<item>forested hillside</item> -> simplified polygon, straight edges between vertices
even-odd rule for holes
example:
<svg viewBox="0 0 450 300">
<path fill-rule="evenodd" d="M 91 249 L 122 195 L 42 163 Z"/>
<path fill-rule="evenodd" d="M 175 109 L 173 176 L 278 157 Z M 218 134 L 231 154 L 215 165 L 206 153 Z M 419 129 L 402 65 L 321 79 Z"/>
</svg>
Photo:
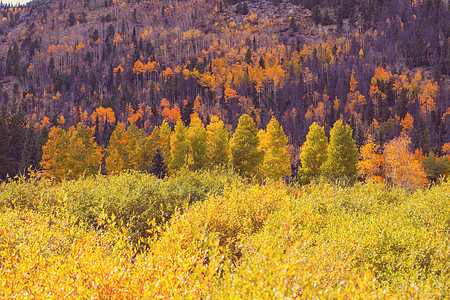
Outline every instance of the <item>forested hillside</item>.
<svg viewBox="0 0 450 300">
<path fill-rule="evenodd" d="M 450 110 L 449 99 L 450 65 L 450 26 L 447 0 L 261 0 L 124 0 L 34 0 L 23 7 L 0 7 L 0 298 L 67 299 L 279 299 L 450 299 Z"/>
<path fill-rule="evenodd" d="M 395 0 L 325 1 L 293 0 L 289 1 L 155 0 L 150 1 L 34 0 L 24 7 L 1 7 L 0 34 L 0 100 L 1 176 L 14 175 L 32 165 L 41 167 L 42 148 L 52 130 L 74 131 L 82 125 L 92 131 L 100 160 L 106 167 L 113 132 L 118 129 L 124 131 L 134 126 L 142 137 L 148 138 L 167 121 L 169 131 L 176 130 L 176 122 L 181 119 L 184 126 L 190 126 L 192 116 L 198 117 L 204 127 L 219 118 L 230 135 L 236 130 L 241 115 L 250 114 L 258 129 L 265 129 L 273 117 L 278 120 L 286 134 L 291 161 L 295 165 L 311 124 L 323 126 L 327 137 L 337 119 L 349 125 L 357 147 L 372 143 L 381 153 L 394 138 L 404 135 L 411 140 L 410 151 L 418 150 L 421 156 L 450 154 L 450 115 L 449 100 L 450 50 L 448 2 L 436 0 L 416 1 Z M 159 140 L 150 150 L 138 153 L 140 159 L 150 161 L 158 147 L 164 150 L 164 140 Z M 170 150 L 166 146 L 166 152 L 162 151 L 168 167 Z"/>
</svg>

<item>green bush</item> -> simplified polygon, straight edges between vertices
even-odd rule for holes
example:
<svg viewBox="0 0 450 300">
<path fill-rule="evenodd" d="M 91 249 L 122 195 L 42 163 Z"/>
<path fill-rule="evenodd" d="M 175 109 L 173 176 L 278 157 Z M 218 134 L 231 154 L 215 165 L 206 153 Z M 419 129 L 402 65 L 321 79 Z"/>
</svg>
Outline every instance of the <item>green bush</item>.
<svg viewBox="0 0 450 300">
<path fill-rule="evenodd" d="M 132 171 L 128 171 L 114 176 L 98 177 L 79 180 L 72 182 L 68 181 L 61 184 L 66 193 L 65 206 L 71 214 L 96 227 L 101 227 L 102 223 L 101 217 L 104 213 L 109 217 L 113 217 L 117 223 L 129 229 L 131 239 L 136 242 L 141 236 L 146 236 L 146 231 L 149 227 L 148 222 L 154 220 L 158 224 L 169 220 L 176 210 L 180 211 L 193 202 L 203 201 L 210 194 L 219 195 L 223 193 L 224 188 L 239 180 L 234 174 L 218 171 L 209 172 L 201 171 L 190 173 L 181 173 L 177 176 L 160 179 L 152 175 Z"/>
</svg>

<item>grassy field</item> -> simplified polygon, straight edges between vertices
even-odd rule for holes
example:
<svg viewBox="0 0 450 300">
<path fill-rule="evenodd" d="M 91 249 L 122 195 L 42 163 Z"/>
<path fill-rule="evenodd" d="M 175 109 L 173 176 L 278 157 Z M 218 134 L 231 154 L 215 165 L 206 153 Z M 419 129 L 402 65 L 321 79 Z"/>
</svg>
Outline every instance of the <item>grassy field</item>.
<svg viewBox="0 0 450 300">
<path fill-rule="evenodd" d="M 221 299 L 324 298 L 384 298 L 450 298 L 450 183 L 414 192 L 368 183 L 345 187 L 321 182 L 302 187 L 294 187 L 279 183 L 249 183 L 230 173 L 216 171 L 211 172 L 183 173 L 176 177 L 160 180 L 146 174 L 131 172 L 115 176 L 80 179 L 58 183 L 34 177 L 2 184 L 0 192 L 0 297 L 27 299 L 92 298 L 96 299 L 177 298 L 181 299 L 217 298 Z"/>
</svg>

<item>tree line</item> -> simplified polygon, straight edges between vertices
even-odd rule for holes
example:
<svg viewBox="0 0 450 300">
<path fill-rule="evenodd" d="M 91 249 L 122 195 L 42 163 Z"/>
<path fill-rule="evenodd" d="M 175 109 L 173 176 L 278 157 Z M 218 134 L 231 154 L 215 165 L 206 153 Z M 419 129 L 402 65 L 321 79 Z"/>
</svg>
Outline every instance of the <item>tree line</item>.
<svg viewBox="0 0 450 300">
<path fill-rule="evenodd" d="M 154 126 L 150 135 L 133 123 L 114 123 L 115 117 L 109 110 L 100 108 L 92 117 L 95 121 L 93 126 L 87 126 L 81 123 L 66 130 L 56 125 L 49 130 L 45 124 L 38 135 L 35 127 L 27 125 L 20 110 L 6 120 L 3 111 L 0 120 L 0 134 L 6 142 L 0 150 L 0 158 L 2 169 L 2 178 L 20 173 L 26 174 L 30 168 L 41 170 L 44 176 L 58 180 L 75 179 L 82 175 L 116 174 L 129 169 L 152 173 L 159 177 L 177 174 L 181 169 L 192 171 L 216 167 L 231 168 L 244 177 L 253 178 L 297 181 L 301 184 L 307 184 L 319 178 L 325 178 L 332 181 L 343 180 L 351 183 L 357 180 L 370 180 L 408 188 L 424 187 L 428 182 L 436 182 L 443 176 L 450 175 L 450 163 L 447 155 L 440 157 L 431 152 L 426 156 L 411 147 L 411 119 L 403 120 L 401 136 L 387 141 L 381 146 L 375 140 L 378 132 L 372 131 L 362 146 L 358 148 L 351 126 L 338 119 L 329 131 L 329 138 L 324 127 L 315 122 L 311 125 L 299 155 L 294 150 L 277 119 L 273 117 L 265 129 L 258 130 L 255 120 L 249 115 L 245 114 L 240 117 L 236 129 L 233 134 L 218 116 L 211 116 L 207 126 L 194 112 L 187 127 L 180 117 L 173 123 L 164 120 L 161 126 Z M 22 127 L 22 135 L 8 136 L 8 127 Z M 450 149 L 443 149 L 448 153 Z"/>
<path fill-rule="evenodd" d="M 115 174 L 127 169 L 131 169 L 153 173 L 161 178 L 168 174 L 173 175 L 182 169 L 193 171 L 220 166 L 233 168 L 244 177 L 266 177 L 276 179 L 291 175 L 290 162 L 290 155 L 286 148 L 287 138 L 277 120 L 273 118 L 265 130 L 258 130 L 254 121 L 248 114 L 240 117 L 235 133 L 231 135 L 226 129 L 223 122 L 216 116 L 211 116 L 211 121 L 206 127 L 198 117 L 193 115 L 189 126 L 185 126 L 182 120 L 178 119 L 173 129 L 166 120 L 161 126 L 156 126 L 148 137 L 142 129 L 132 124 L 127 127 L 123 123 L 118 123 L 109 140 L 107 147 L 103 148 L 96 144 L 94 135 L 95 129 L 80 124 L 76 127 L 72 127 L 67 131 L 59 127 L 54 127 L 50 130 L 48 142 L 43 147 L 41 164 L 44 175 L 60 180 L 78 178 L 81 174 L 90 175 L 101 173 L 106 174 Z"/>
<path fill-rule="evenodd" d="M 4 19 L 0 24 L 5 36 L 10 32 L 6 56 L 0 59 L 0 102 L 12 110 L 18 102 L 30 122 L 37 123 L 47 118 L 52 126 L 61 126 L 58 121 L 63 115 L 66 129 L 79 123 L 80 111 L 91 113 L 100 106 L 113 109 L 119 122 L 127 123 L 126 110 L 130 107 L 135 111 L 142 109 L 142 124 L 162 124 L 163 119 L 180 114 L 186 125 L 194 110 L 205 124 L 209 115 L 220 114 L 225 124 L 236 128 L 239 116 L 245 113 L 251 115 L 260 127 L 267 126 L 273 114 L 282 125 L 291 143 L 298 148 L 303 144 L 310 125 L 315 122 L 330 128 L 340 117 L 352 125 L 358 147 L 364 143 L 364 136 L 376 118 L 385 135 L 378 143 L 381 147 L 386 140 L 400 135 L 400 122 L 408 112 L 414 119 L 415 136 L 411 137 L 413 147 L 442 155 L 441 148 L 449 138 L 449 114 L 445 101 L 448 94 L 442 81 L 448 74 L 448 25 L 445 21 L 448 13 L 441 1 L 345 1 L 290 1 L 310 9 L 311 15 L 302 15 L 296 11 L 279 20 L 268 19 L 251 12 L 237 16 L 226 9 L 226 5 L 250 4 L 244 1 L 175 1 L 162 0 L 121 3 L 109 1 L 63 2 L 36 7 L 0 8 Z M 20 20 L 24 21 L 23 31 L 18 32 L 15 27 Z M 161 105 L 161 99 L 166 99 L 165 106 Z M 87 10 L 92 16 L 86 20 Z M 344 19 L 346 26 L 338 26 Z M 306 36 L 312 36 L 312 41 L 307 41 Z"/>
</svg>

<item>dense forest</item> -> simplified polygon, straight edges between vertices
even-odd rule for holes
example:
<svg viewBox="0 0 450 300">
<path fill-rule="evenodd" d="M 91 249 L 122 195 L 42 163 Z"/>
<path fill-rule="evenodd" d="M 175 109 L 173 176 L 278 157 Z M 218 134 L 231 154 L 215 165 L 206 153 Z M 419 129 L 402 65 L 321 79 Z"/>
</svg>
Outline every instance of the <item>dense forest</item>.
<svg viewBox="0 0 450 300">
<path fill-rule="evenodd" d="M 172 131 L 180 118 L 186 127 L 191 124 L 191 116 L 196 115 L 206 127 L 217 115 L 230 135 L 237 129 L 239 117 L 244 114 L 251 115 L 258 129 L 264 129 L 273 117 L 279 121 L 288 139 L 288 148 L 293 166 L 298 165 L 299 155 L 310 127 L 314 122 L 323 127 L 327 136 L 337 119 L 349 125 L 358 149 L 371 142 L 381 151 L 406 129 L 411 151 L 419 150 L 422 156 L 449 154 L 450 126 L 449 92 L 450 60 L 448 2 L 435 0 L 419 1 L 388 0 L 384 1 L 278 1 L 157 0 L 149 1 L 51 1 L 34 1 L 19 7 L 2 6 L 0 61 L 0 137 L 3 143 L 0 148 L 1 176 L 13 176 L 31 165 L 41 168 L 42 149 L 52 129 L 70 131 L 72 127 L 85 126 L 93 130 L 95 143 L 103 149 L 103 156 L 107 158 L 111 135 L 122 123 L 126 130 L 132 125 L 147 139 L 165 120 Z M 150 153 L 140 153 L 150 161 L 157 147 Z"/>
</svg>

